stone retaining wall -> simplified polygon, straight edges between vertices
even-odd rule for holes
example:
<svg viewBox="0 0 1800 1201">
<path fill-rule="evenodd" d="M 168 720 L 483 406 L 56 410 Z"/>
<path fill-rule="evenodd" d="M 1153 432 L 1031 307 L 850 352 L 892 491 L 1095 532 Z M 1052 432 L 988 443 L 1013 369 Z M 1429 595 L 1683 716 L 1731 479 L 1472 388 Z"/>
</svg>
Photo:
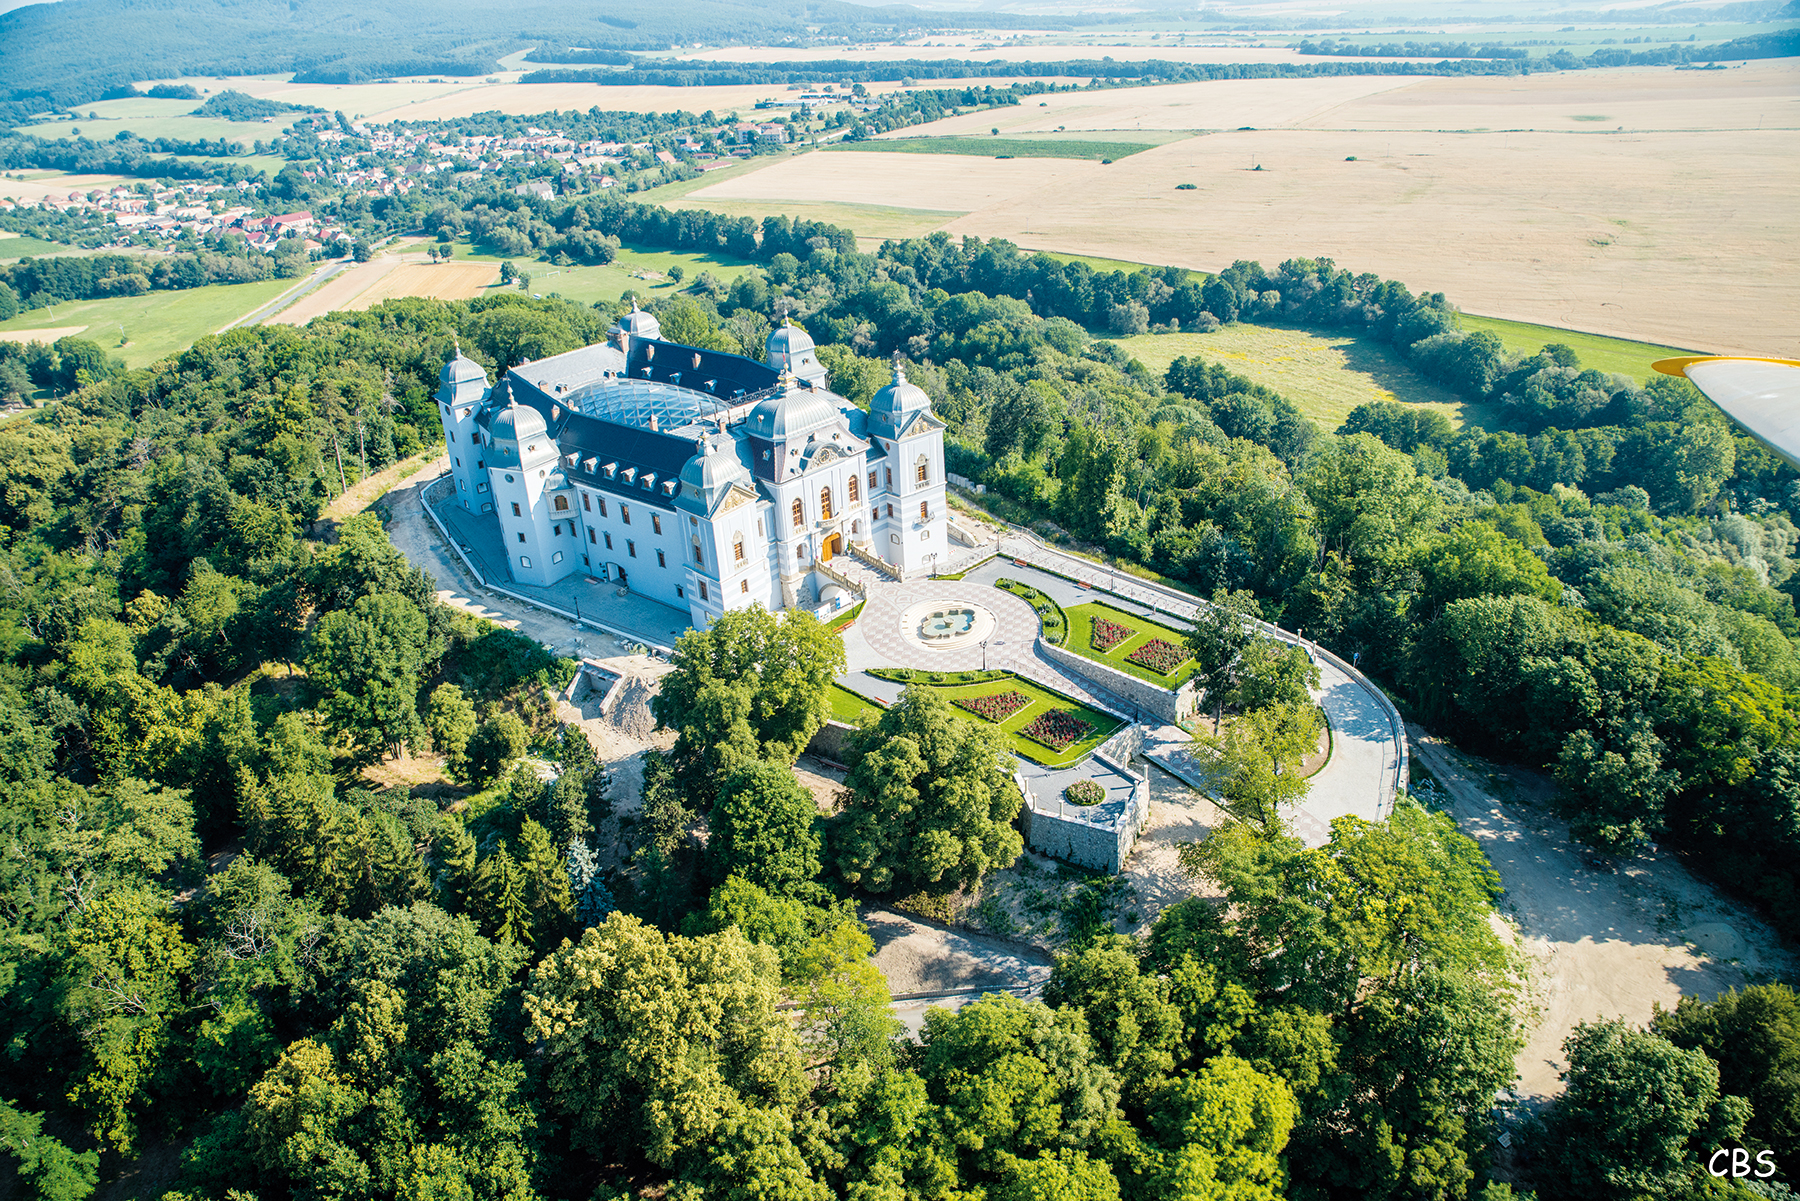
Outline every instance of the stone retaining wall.
<svg viewBox="0 0 1800 1201">
<path fill-rule="evenodd" d="M 1079 816 L 1079 810 L 1064 806 L 1058 811 L 1040 803 L 1022 774 L 1014 772 L 1014 780 L 1026 802 L 1020 819 L 1025 842 L 1030 849 L 1060 860 L 1096 870 L 1117 873 L 1123 866 L 1148 818 L 1149 788 L 1146 770 L 1136 784 L 1124 813 L 1111 822 L 1094 822 Z"/>
<path fill-rule="evenodd" d="M 836 720 L 829 720 L 813 737 L 807 748 L 808 752 L 836 763 L 844 763 L 850 736 L 856 733 L 856 727 Z"/>
<path fill-rule="evenodd" d="M 1195 685 L 1191 679 L 1176 690 L 1163 688 L 1070 650 L 1042 641 L 1039 646 L 1047 656 L 1073 673 L 1128 702 L 1146 714 L 1152 715 L 1165 724 L 1178 724 L 1198 707 Z"/>
</svg>

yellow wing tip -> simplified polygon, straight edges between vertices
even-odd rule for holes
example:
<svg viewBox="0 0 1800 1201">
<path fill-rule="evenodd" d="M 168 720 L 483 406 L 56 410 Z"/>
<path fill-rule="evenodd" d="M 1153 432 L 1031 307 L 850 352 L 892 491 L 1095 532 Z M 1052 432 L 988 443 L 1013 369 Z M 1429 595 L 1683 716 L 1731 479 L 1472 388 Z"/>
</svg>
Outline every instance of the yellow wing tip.
<svg viewBox="0 0 1800 1201">
<path fill-rule="evenodd" d="M 1674 376 L 1685 376 L 1687 367 L 1698 363 L 1724 361 L 1764 362 L 1790 366 L 1800 367 L 1800 360 L 1755 356 L 1713 355 L 1693 355 L 1661 359 L 1652 363 L 1653 370 L 1663 374 Z"/>
</svg>

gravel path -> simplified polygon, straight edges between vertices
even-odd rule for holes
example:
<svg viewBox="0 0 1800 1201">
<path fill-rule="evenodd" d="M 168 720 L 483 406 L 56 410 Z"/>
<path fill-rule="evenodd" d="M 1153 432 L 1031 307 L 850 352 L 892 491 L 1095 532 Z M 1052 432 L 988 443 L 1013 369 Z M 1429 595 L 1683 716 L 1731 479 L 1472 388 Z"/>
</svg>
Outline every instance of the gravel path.
<svg viewBox="0 0 1800 1201">
<path fill-rule="evenodd" d="M 1458 827 L 1481 845 L 1507 889 L 1501 905 L 1517 923 L 1521 944 L 1531 964 L 1535 1023 L 1517 1061 L 1522 1095 L 1542 1099 L 1561 1092 L 1562 1042 L 1579 1021 L 1620 1017 L 1642 1025 L 1656 1004 L 1671 1009 L 1683 994 L 1710 1000 L 1726 989 L 1792 973 L 1795 964 L 1774 933 L 1749 911 L 1726 899 L 1669 856 L 1656 850 L 1624 864 L 1617 875 L 1592 870 L 1562 824 L 1541 810 L 1495 799 L 1497 771 L 1413 727 L 1411 745 L 1420 762 L 1445 786 Z"/>
</svg>

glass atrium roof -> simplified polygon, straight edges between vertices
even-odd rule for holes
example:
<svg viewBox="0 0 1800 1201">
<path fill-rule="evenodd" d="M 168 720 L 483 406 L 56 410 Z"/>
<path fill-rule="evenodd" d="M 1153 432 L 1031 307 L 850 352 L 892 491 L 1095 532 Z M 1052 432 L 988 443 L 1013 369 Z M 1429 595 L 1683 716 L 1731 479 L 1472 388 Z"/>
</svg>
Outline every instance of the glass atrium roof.
<svg viewBox="0 0 1800 1201">
<path fill-rule="evenodd" d="M 697 389 L 660 381 L 613 378 L 588 385 L 553 399 L 564 407 L 584 415 L 637 428 L 648 428 L 654 417 L 659 429 L 667 432 L 693 422 L 713 423 L 723 413 L 731 421 L 740 416 L 736 411 L 759 400 L 769 390 L 721 396 L 705 390 L 708 381 L 696 378 Z"/>
</svg>

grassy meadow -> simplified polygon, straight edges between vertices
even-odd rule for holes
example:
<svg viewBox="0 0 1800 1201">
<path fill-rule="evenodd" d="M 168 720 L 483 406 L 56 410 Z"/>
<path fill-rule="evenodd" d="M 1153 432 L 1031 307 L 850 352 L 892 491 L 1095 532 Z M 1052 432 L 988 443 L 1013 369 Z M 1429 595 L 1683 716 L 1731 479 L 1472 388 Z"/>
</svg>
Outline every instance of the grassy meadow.
<svg viewBox="0 0 1800 1201">
<path fill-rule="evenodd" d="M 32 310 L 0 324 L 0 333 L 71 329 L 83 325 L 82 332 L 72 335 L 98 343 L 110 356 L 121 357 L 130 368 L 142 367 L 186 349 L 199 337 L 216 332 L 295 286 L 295 280 L 272 279 L 248 284 L 218 285 L 186 290 L 151 292 L 141 296 L 64 302 L 51 307 Z"/>
<path fill-rule="evenodd" d="M 91 252 L 65 244 L 27 236 L 13 237 L 0 237 L 0 261 L 15 260 L 26 257 L 40 257 L 53 255 L 85 254 Z"/>
<path fill-rule="evenodd" d="M 1194 356 L 1220 364 L 1285 396 L 1326 431 L 1335 431 L 1358 404 L 1379 400 L 1395 400 L 1437 409 L 1458 426 L 1492 427 L 1497 418 L 1490 406 L 1465 402 L 1455 394 L 1422 378 L 1390 348 L 1368 337 L 1345 332 L 1322 333 L 1241 323 L 1223 327 L 1212 333 L 1149 334 L 1117 340 L 1120 346 L 1160 375 L 1177 356 Z"/>
<path fill-rule="evenodd" d="M 1653 373 L 1650 364 L 1657 359 L 1704 352 L 1585 333 L 1547 326 L 1465 314 L 1461 316 L 1462 328 L 1469 330 L 1485 330 L 1496 334 L 1509 352 L 1534 353 L 1547 344 L 1562 343 L 1576 350 L 1584 367 L 1628 376 L 1641 382 Z"/>
<path fill-rule="evenodd" d="M 724 255 L 654 250 L 626 245 L 613 262 L 605 265 L 559 267 L 533 259 L 513 258 L 517 268 L 531 277 L 530 293 L 547 296 L 553 294 L 584 304 L 616 301 L 628 290 L 651 295 L 669 294 L 687 286 L 702 272 L 709 272 L 729 285 L 753 265 Z M 490 253 L 488 248 L 461 241 L 455 243 L 454 261 L 500 262 L 507 256 Z M 685 275 L 679 284 L 668 278 L 669 268 L 680 265 Z"/>
</svg>

